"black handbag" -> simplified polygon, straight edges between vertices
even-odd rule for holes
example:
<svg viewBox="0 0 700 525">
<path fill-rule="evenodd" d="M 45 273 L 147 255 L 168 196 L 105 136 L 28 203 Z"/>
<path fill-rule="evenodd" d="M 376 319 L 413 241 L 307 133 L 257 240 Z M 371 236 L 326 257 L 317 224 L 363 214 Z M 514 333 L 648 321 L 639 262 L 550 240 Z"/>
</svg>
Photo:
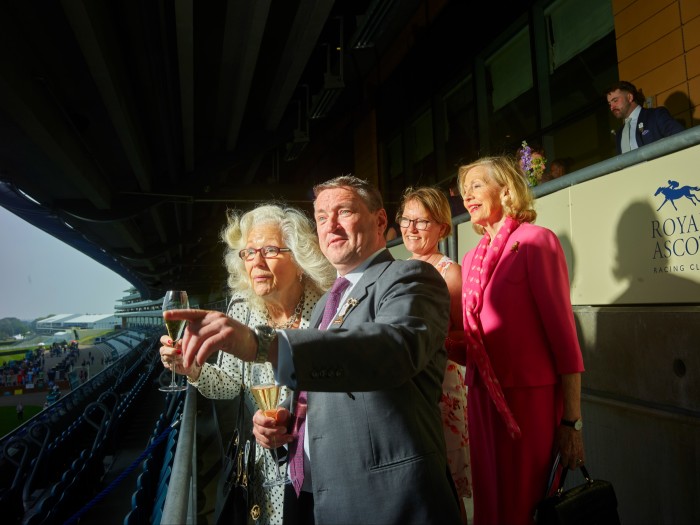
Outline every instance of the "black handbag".
<svg viewBox="0 0 700 525">
<path fill-rule="evenodd" d="M 254 525 L 261 516 L 261 505 L 255 501 L 255 493 L 252 485 L 255 477 L 255 457 L 256 443 L 252 431 L 252 416 L 247 417 L 244 386 L 245 382 L 245 363 L 242 363 L 242 375 L 241 388 L 239 394 L 239 408 L 234 431 L 222 459 L 222 469 L 217 489 L 217 498 L 215 508 L 215 524 L 220 525 Z"/>
<path fill-rule="evenodd" d="M 583 484 L 567 490 L 563 489 L 568 469 L 563 469 L 557 490 L 552 494 L 553 486 L 561 455 L 557 455 L 553 465 L 544 499 L 538 505 L 535 515 L 535 521 L 540 525 L 621 525 L 617 509 L 617 499 L 611 482 L 591 478 L 587 470 L 583 465 L 579 467 L 585 479 Z"/>
</svg>

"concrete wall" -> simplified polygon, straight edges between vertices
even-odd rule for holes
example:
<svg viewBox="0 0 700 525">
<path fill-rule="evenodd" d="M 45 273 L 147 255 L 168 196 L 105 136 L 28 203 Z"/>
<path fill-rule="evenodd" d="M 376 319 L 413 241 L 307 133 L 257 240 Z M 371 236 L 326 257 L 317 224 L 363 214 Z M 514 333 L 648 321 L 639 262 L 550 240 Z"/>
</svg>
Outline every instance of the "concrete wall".
<svg viewBox="0 0 700 525">
<path fill-rule="evenodd" d="M 639 306 L 635 307 L 576 307 L 575 311 L 585 366 L 582 412 L 585 420 L 584 434 L 587 462 L 592 476 L 613 482 L 619 502 L 619 513 L 623 524 L 700 524 L 700 372 L 700 307 Z"/>
</svg>

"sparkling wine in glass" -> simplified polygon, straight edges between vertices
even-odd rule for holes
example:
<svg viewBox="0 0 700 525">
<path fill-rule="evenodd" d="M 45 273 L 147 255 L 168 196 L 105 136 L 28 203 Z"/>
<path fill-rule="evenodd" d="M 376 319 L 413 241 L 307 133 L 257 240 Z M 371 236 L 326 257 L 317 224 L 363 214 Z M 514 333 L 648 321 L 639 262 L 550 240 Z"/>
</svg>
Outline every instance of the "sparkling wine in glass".
<svg viewBox="0 0 700 525">
<path fill-rule="evenodd" d="M 185 309 L 189 308 L 188 296 L 186 291 L 170 290 L 165 293 L 162 307 L 163 313 L 167 310 L 180 309 Z M 165 322 L 169 337 L 173 340 L 174 344 L 181 338 L 185 325 L 185 320 L 171 320 Z M 175 362 L 171 362 L 171 383 L 166 386 L 162 386 L 158 389 L 164 392 L 173 392 L 186 390 L 188 386 L 178 384 L 176 379 L 175 368 Z"/>
<path fill-rule="evenodd" d="M 277 407 L 280 395 L 280 386 L 273 383 L 267 383 L 265 384 L 258 384 L 251 387 L 251 391 L 259 408 L 264 412 L 265 416 L 275 418 L 278 411 Z M 262 485 L 268 487 L 287 484 L 292 482 L 288 476 L 282 476 L 279 471 L 279 462 L 275 444 L 273 439 L 273 446 L 270 450 L 274 462 L 276 475 L 274 480 L 266 480 Z"/>
</svg>

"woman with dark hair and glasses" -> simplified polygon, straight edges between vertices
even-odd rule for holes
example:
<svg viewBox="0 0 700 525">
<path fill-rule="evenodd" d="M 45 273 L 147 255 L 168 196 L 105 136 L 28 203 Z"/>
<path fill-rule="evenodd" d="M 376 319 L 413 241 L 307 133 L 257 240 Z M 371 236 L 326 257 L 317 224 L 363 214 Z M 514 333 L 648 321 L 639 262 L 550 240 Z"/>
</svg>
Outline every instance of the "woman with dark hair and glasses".
<svg viewBox="0 0 700 525">
<path fill-rule="evenodd" d="M 440 189 L 428 187 L 409 188 L 404 191 L 395 221 L 399 224 L 405 248 L 412 254 L 411 258 L 421 260 L 434 266 L 445 279 L 450 295 L 450 318 L 447 338 L 445 344 L 448 354 L 440 404 L 449 467 L 460 499 L 463 520 L 466 524 L 465 497 L 472 497 L 469 479 L 469 456 L 467 422 L 467 393 L 465 385 L 465 364 L 461 293 L 461 266 L 441 253 L 438 245 L 440 241 L 450 235 L 452 226 L 450 205 L 446 196 Z"/>
<path fill-rule="evenodd" d="M 221 236 L 227 247 L 224 259 L 229 274 L 228 283 L 232 296 L 227 312 L 228 316 L 251 327 L 266 325 L 275 328 L 291 329 L 308 327 L 313 308 L 321 296 L 335 280 L 336 272 L 320 251 L 313 223 L 299 210 L 274 204 L 263 204 L 246 213 L 229 212 L 228 223 Z M 185 370 L 179 363 L 179 350 L 165 346 L 161 348 L 162 360 L 167 368 L 174 361 L 176 372 L 187 376 L 187 380 L 209 399 L 232 399 L 239 394 L 243 376 L 247 408 L 252 415 L 258 408 L 249 387 L 254 384 L 275 382 L 272 365 L 268 362 L 263 364 L 245 363 L 229 353 L 220 351 L 215 364 L 207 363 L 200 367 L 195 363 Z M 264 501 L 260 524 L 282 524 L 284 486 L 262 487 L 264 480 L 275 480 L 277 466 L 257 443 L 256 458 L 264 459 L 255 466 L 264 472 L 257 476 L 254 488 L 256 501 Z M 284 386 L 280 393 L 280 403 L 291 393 Z"/>
</svg>

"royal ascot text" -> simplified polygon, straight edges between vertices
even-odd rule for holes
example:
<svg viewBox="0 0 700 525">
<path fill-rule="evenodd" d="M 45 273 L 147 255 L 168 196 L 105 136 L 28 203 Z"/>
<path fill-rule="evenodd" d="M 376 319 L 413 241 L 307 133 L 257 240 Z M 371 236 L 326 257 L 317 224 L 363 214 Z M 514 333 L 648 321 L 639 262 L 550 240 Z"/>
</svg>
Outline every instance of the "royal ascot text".
<svg viewBox="0 0 700 525">
<path fill-rule="evenodd" d="M 656 220 L 651 220 L 652 234 L 652 238 L 656 239 L 653 259 L 664 259 L 673 256 L 680 257 L 697 255 L 700 251 L 700 231 L 698 228 L 695 216 L 691 215 L 689 216 L 680 216 L 673 218 L 669 218 L 662 221 Z"/>
</svg>

